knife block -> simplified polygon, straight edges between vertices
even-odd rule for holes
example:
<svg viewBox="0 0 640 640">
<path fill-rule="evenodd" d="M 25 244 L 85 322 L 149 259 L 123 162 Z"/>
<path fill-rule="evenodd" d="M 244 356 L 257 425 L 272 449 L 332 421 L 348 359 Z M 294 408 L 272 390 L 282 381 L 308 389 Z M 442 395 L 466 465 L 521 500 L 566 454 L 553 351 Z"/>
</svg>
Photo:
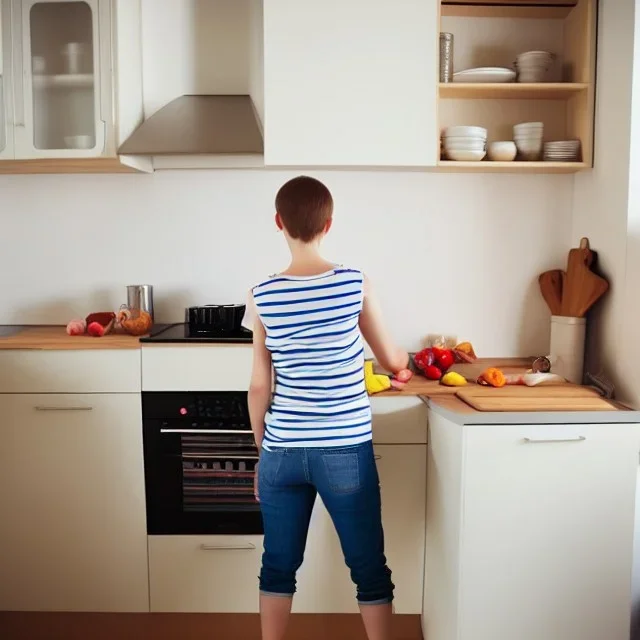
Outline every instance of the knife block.
<svg viewBox="0 0 640 640">
<path fill-rule="evenodd" d="M 550 360 L 553 372 L 565 378 L 570 382 L 577 384 L 582 384 L 583 380 L 584 359 L 586 328 L 586 318 L 580 317 L 551 316 Z"/>
</svg>

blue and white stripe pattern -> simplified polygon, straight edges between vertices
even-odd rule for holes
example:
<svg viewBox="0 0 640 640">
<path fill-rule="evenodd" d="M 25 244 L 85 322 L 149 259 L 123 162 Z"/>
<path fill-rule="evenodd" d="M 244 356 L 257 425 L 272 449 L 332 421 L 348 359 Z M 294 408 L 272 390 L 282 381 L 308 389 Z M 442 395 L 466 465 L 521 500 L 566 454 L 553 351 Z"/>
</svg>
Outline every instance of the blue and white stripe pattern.
<svg viewBox="0 0 640 640">
<path fill-rule="evenodd" d="M 364 345 L 358 322 L 363 303 L 363 274 L 359 271 L 336 267 L 330 272 L 310 277 L 276 276 L 254 288 L 253 295 L 257 310 L 266 332 L 266 347 L 270 351 L 276 375 L 275 391 L 270 409 L 265 418 L 265 434 L 263 444 L 267 449 L 274 447 L 340 447 L 354 445 L 371 440 L 371 409 L 364 382 Z"/>
</svg>

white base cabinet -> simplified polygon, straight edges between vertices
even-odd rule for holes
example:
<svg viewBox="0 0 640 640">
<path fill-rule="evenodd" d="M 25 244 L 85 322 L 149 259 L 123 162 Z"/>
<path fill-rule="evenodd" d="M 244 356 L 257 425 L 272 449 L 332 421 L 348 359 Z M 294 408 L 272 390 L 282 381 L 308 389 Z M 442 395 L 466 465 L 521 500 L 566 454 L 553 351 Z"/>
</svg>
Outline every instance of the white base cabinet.
<svg viewBox="0 0 640 640">
<path fill-rule="evenodd" d="M 375 450 L 381 486 L 386 555 L 396 589 L 394 605 L 398 614 L 419 614 L 422 610 L 422 590 L 424 566 L 426 479 L 426 445 L 376 445 Z M 357 613 L 356 591 L 349 574 L 333 524 L 322 502 L 318 499 L 313 512 L 304 562 L 298 573 L 298 591 L 294 599 L 293 610 L 298 613 Z"/>
<path fill-rule="evenodd" d="M 629 631 L 636 481 L 640 448 L 640 424 L 579 424 L 460 426 L 431 411 L 429 421 L 428 524 L 426 542 L 426 581 L 423 624 L 424 634 L 430 640 L 598 640 L 627 640 Z"/>
<path fill-rule="evenodd" d="M 261 565 L 262 545 L 262 536 L 159 536 L 149 536 L 149 572 L 151 612 L 257 613 L 259 600 L 258 579 Z"/>
<path fill-rule="evenodd" d="M 150 603 L 152 612 L 199 612 L 254 613 L 258 611 L 258 577 L 261 565 L 262 536 L 149 536 Z M 383 515 L 388 559 L 396 586 L 396 612 L 419 614 L 422 608 L 422 586 L 424 567 L 424 547 L 426 483 L 426 445 L 384 445 L 375 447 L 382 489 Z M 354 613 L 358 611 L 354 586 L 351 581 L 333 525 L 322 502 L 318 499 L 312 517 L 304 563 L 298 574 L 298 591 L 294 599 L 293 610 L 297 613 Z"/>
<path fill-rule="evenodd" d="M 140 395 L 128 394 L 0 394 L 0 499 L 3 515 L 0 520 L 0 610 L 29 611 L 148 612 L 148 576 Z"/>
</svg>

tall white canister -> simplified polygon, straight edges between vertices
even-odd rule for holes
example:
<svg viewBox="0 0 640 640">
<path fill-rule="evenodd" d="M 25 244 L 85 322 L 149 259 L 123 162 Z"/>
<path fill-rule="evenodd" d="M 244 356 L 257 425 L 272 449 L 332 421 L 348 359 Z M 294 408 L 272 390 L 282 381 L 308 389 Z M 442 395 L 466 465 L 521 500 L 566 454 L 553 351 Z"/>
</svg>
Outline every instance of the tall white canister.
<svg viewBox="0 0 640 640">
<path fill-rule="evenodd" d="M 551 325 L 550 356 L 552 364 L 552 371 L 565 378 L 572 383 L 581 384 L 583 380 L 584 359 L 586 326 L 586 318 L 580 317 L 551 316 Z"/>
</svg>

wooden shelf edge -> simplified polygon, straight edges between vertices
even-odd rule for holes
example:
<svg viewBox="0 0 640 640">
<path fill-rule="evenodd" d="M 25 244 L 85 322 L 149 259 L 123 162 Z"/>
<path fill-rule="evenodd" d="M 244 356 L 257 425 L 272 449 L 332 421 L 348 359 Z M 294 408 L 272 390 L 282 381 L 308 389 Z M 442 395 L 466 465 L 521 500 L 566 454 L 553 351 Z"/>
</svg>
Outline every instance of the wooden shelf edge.
<svg viewBox="0 0 640 640">
<path fill-rule="evenodd" d="M 441 4 L 441 17 L 503 18 L 546 19 L 565 19 L 575 7 L 571 5 L 557 5 L 549 3 L 545 5 L 519 4 L 497 4 L 489 1 L 484 4 L 473 3 L 469 4 Z"/>
<path fill-rule="evenodd" d="M 586 163 L 582 162 L 522 162 L 518 161 L 512 162 L 495 162 L 489 161 L 471 162 L 439 161 L 437 165 L 437 169 L 442 171 L 459 172 L 494 173 L 565 174 L 575 173 L 592 167 Z"/>
<path fill-rule="evenodd" d="M 492 6 L 510 6 L 545 7 L 552 6 L 569 7 L 573 7 L 578 4 L 578 0 L 442 0 L 442 6 L 447 5 Z"/>
<path fill-rule="evenodd" d="M 567 100 L 582 92 L 587 91 L 590 87 L 589 83 L 455 83 L 439 83 L 439 98 L 444 99 L 504 99 Z"/>
<path fill-rule="evenodd" d="M 77 158 L 14 160 L 0 160 L 0 175 L 41 174 L 104 174 L 143 173 L 122 163 L 118 157 L 102 157 L 100 158 Z"/>
</svg>

